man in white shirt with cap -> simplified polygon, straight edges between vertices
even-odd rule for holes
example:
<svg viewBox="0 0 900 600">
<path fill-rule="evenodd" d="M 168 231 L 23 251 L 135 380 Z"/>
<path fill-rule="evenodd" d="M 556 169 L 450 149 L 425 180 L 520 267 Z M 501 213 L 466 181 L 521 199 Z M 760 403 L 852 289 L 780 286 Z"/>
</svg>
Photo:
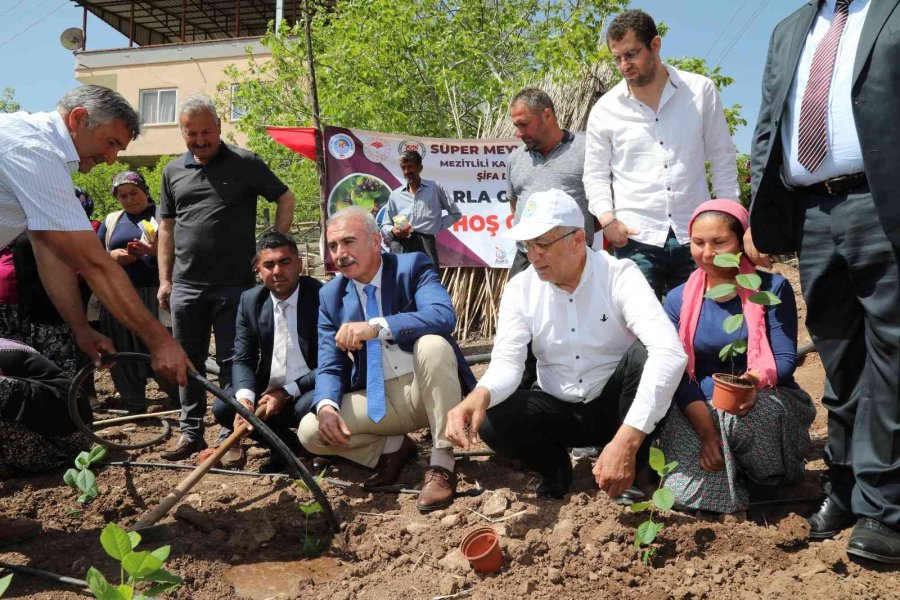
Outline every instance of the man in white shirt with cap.
<svg viewBox="0 0 900 600">
<path fill-rule="evenodd" d="M 467 449 L 482 439 L 498 453 L 517 459 L 543 477 L 537 495 L 559 499 L 568 492 L 573 474 L 567 447 L 596 445 L 605 446 L 592 470 L 599 488 L 615 498 L 630 490 L 637 471 L 647 463 L 652 432 L 666 413 L 687 361 L 675 330 L 639 269 L 628 259 L 619 260 L 603 252 L 589 252 L 585 240 L 583 215 L 575 201 L 560 189 L 534 193 L 527 201 L 520 220 L 506 235 L 525 243 L 531 267 L 511 279 L 504 288 L 490 366 L 476 388 L 449 413 L 446 434 L 452 442 Z M 537 360 L 537 385 L 529 390 L 517 390 L 529 341 Z"/>
</svg>

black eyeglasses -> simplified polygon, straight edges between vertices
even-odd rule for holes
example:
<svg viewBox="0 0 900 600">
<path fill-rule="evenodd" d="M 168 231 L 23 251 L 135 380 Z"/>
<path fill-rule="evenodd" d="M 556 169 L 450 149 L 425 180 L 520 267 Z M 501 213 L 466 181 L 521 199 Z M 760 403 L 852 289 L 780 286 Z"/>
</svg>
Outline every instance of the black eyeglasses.
<svg viewBox="0 0 900 600">
<path fill-rule="evenodd" d="M 528 241 L 524 242 L 527 251 L 531 251 L 533 250 L 542 253 L 546 252 L 550 246 L 561 240 L 574 234 L 578 230 L 577 229 L 567 233 L 548 242 L 542 242 Z"/>
</svg>

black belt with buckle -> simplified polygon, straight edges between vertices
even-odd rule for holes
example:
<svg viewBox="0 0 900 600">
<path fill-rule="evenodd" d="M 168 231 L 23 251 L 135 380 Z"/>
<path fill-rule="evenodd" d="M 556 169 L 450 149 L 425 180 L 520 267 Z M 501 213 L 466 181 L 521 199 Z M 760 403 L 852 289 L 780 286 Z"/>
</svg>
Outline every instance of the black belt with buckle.
<svg viewBox="0 0 900 600">
<path fill-rule="evenodd" d="M 839 195 L 867 185 L 867 178 L 865 172 L 861 172 L 853 174 L 845 175 L 826 180 L 822 182 L 799 188 L 799 191 L 803 193 L 821 195 Z"/>
</svg>

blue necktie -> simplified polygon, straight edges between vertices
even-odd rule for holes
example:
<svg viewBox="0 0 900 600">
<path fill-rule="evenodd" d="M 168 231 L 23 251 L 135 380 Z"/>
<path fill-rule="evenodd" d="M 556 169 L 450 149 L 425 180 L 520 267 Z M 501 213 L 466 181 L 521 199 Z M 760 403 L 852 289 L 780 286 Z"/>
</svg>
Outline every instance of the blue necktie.
<svg viewBox="0 0 900 600">
<path fill-rule="evenodd" d="M 367 401 L 367 413 L 370 419 L 376 423 L 380 422 L 386 414 L 386 408 L 384 390 L 384 381 L 381 340 L 375 339 L 366 341 L 366 349 L 367 359 L 366 363 L 367 373 L 366 389 Z M 376 296 L 377 288 L 370 284 L 364 287 L 364 291 L 367 297 L 366 312 L 369 319 L 378 317 L 380 313 Z"/>
</svg>

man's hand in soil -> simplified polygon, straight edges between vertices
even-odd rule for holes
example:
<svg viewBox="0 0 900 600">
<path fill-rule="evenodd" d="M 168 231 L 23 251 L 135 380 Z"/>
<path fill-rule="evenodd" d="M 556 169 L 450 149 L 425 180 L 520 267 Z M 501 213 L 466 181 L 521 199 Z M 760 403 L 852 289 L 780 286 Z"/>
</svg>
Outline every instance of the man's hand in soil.
<svg viewBox="0 0 900 600">
<path fill-rule="evenodd" d="M 645 436 L 644 433 L 627 425 L 622 425 L 616 435 L 605 447 L 595 463 L 592 471 L 599 488 L 610 496 L 614 498 L 620 495 L 633 484 L 635 476 L 635 468 L 637 451 Z"/>
<path fill-rule="evenodd" d="M 321 439 L 326 445 L 333 446 L 346 446 L 349 442 L 351 433 L 343 419 L 335 408 L 331 406 L 323 406 L 318 412 L 317 416 L 319 424 L 319 435 Z"/>
<path fill-rule="evenodd" d="M 336 347 L 345 352 L 350 351 L 359 350 L 364 344 L 367 341 L 375 338 L 376 334 L 375 329 L 366 322 L 351 322 L 342 324 L 335 336 Z"/>
<path fill-rule="evenodd" d="M 487 389 L 477 386 L 461 403 L 448 412 L 445 435 L 452 443 L 467 450 L 480 443 L 478 431 L 484 420 L 490 400 L 490 395 Z"/>
<path fill-rule="evenodd" d="M 267 420 L 273 416 L 279 414 L 287 401 L 287 396 L 279 389 L 265 392 L 259 401 L 259 405 L 265 407 L 265 412 L 262 417 L 263 420 Z"/>
</svg>

